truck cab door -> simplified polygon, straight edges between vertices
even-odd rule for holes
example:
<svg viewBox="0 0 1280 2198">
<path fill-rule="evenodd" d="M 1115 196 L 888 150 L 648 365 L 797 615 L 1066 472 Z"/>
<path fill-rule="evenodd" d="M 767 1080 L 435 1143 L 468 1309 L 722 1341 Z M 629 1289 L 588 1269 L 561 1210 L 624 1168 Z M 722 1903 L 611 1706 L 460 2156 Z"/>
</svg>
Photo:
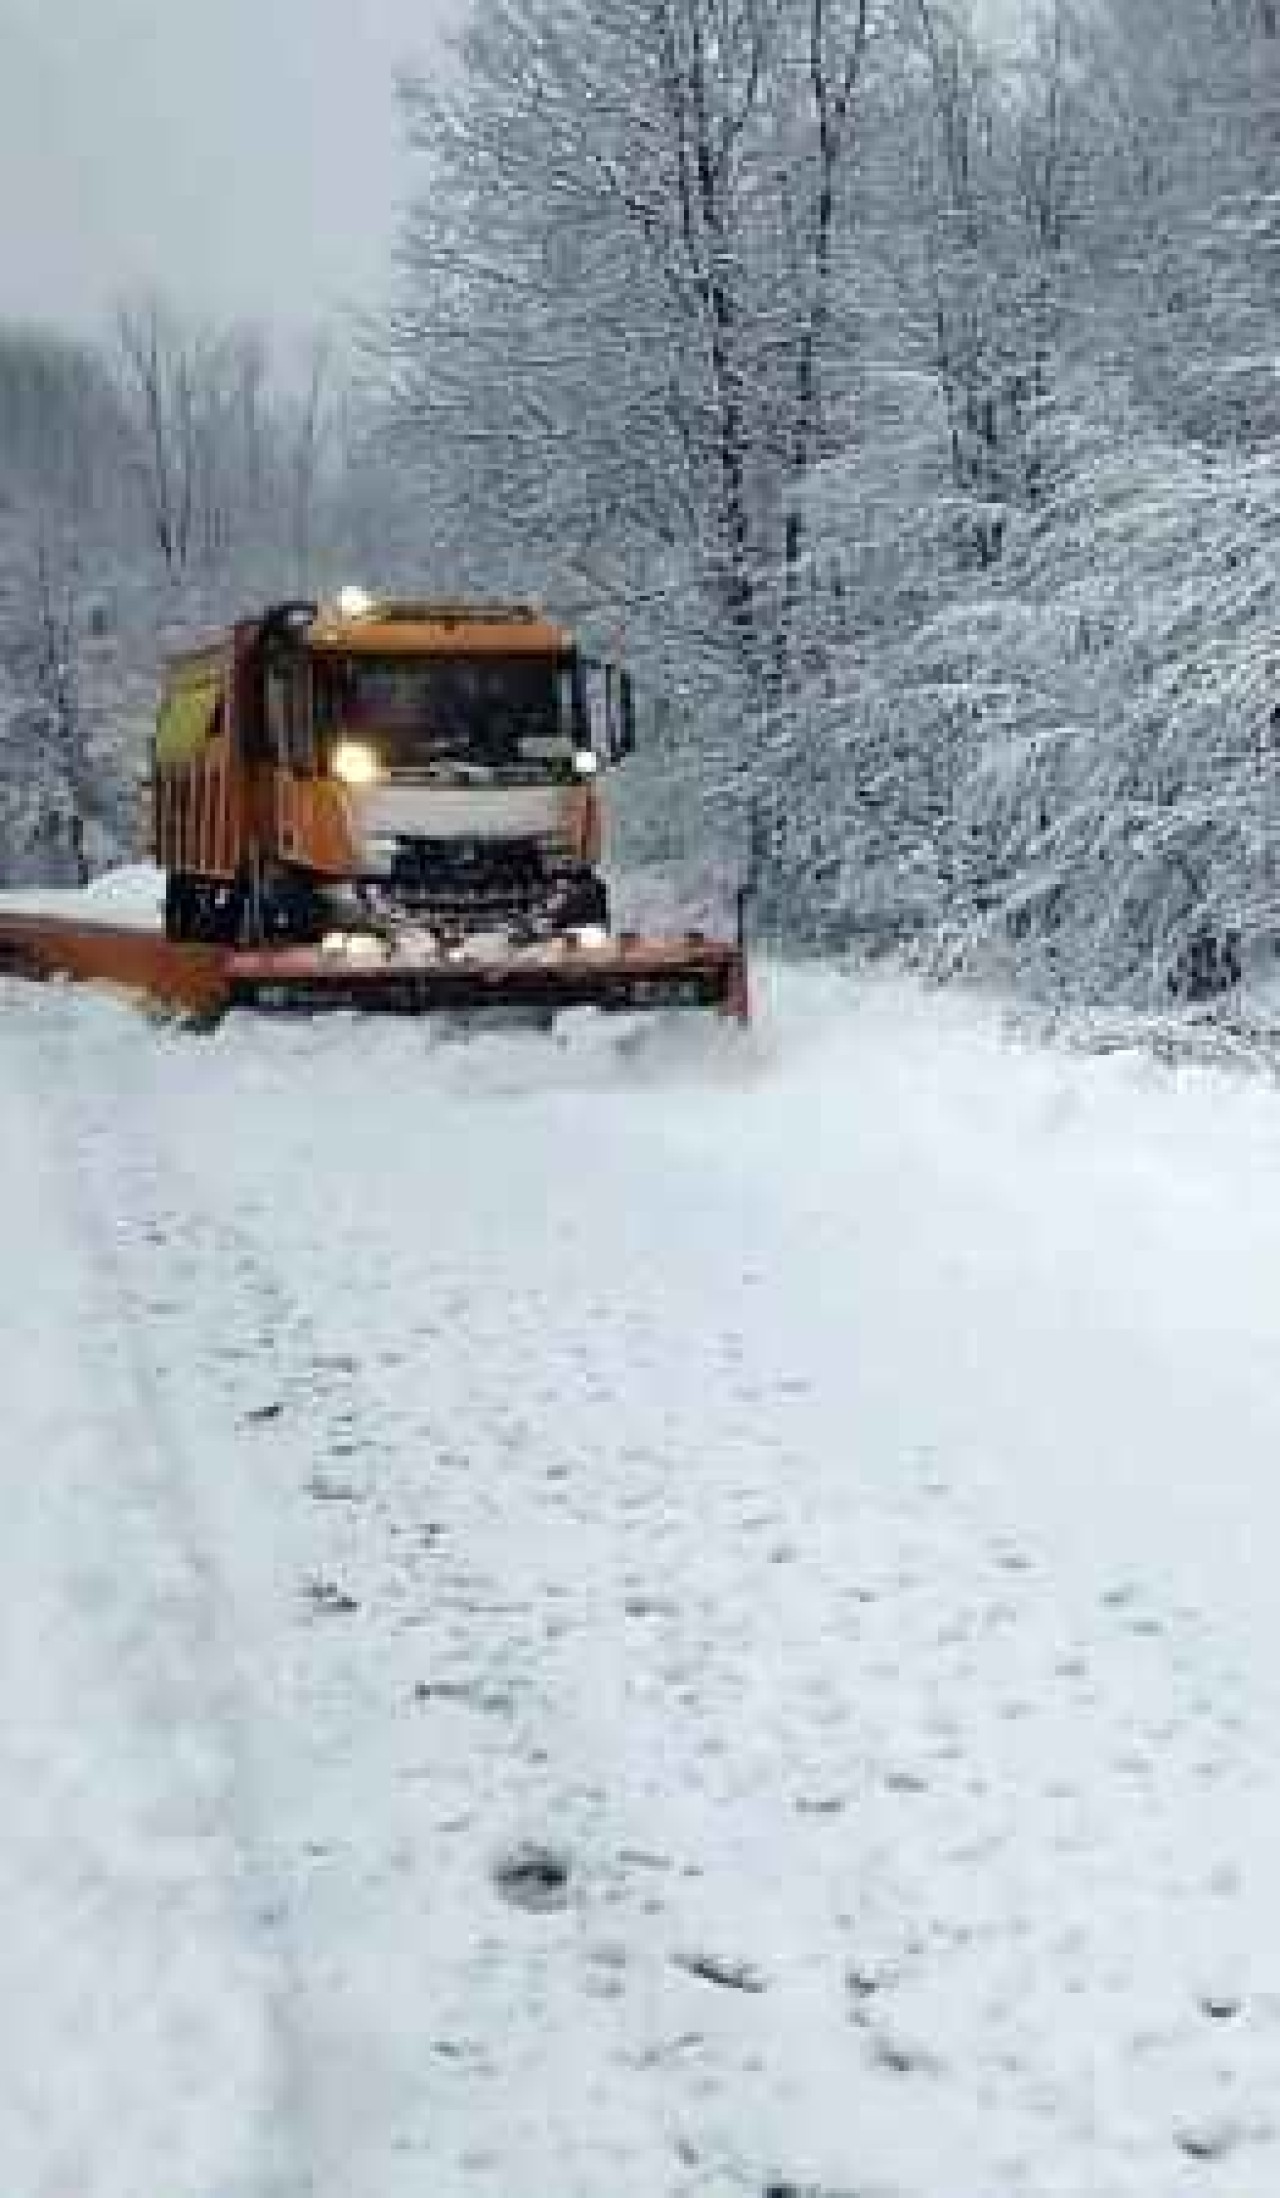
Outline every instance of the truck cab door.
<svg viewBox="0 0 1280 2198">
<path fill-rule="evenodd" d="M 270 818 L 274 853 L 283 862 L 301 863 L 306 857 L 306 793 L 314 772 L 314 744 L 312 734 L 309 666 L 295 657 L 269 659 L 265 669 L 264 713 L 268 764 L 271 780 Z"/>
</svg>

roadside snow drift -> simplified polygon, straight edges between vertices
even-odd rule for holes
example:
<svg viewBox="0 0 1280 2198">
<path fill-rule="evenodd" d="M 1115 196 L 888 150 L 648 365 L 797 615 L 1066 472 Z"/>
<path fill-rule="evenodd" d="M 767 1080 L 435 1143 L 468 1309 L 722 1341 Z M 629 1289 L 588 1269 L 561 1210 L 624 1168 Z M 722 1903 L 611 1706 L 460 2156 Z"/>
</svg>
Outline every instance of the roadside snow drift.
<svg viewBox="0 0 1280 2198">
<path fill-rule="evenodd" d="M 1280 1270 L 1280 1102 L 1258 1084 L 1016 1044 L 971 1002 L 788 976 L 754 1038 L 704 1026 L 449 1042 L 424 1026 L 230 1024 L 214 1039 L 183 1038 L 97 999 L 0 987 L 8 1497 L 0 1859 L 5 1918 L 0 2190 L 21 2195 L 623 2198 L 804 2192 L 832 2198 L 1254 2198 L 1280 2186 L 1280 1750 L 1275 1276 Z"/>
<path fill-rule="evenodd" d="M 165 890 L 165 873 L 148 864 L 135 864 L 109 870 L 82 888 L 39 888 L 13 889 L 0 892 L 0 914 L 65 917 L 71 920 L 150 932 L 161 928 Z"/>
</svg>

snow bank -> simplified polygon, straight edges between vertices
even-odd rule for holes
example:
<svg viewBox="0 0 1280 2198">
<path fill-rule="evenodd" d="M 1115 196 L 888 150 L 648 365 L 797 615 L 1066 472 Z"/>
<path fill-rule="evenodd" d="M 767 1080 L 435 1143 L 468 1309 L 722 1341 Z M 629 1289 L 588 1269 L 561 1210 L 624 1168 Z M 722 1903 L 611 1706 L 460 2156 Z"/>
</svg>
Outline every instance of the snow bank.
<svg viewBox="0 0 1280 2198">
<path fill-rule="evenodd" d="M 0 893 L 0 913 L 63 917 L 80 922 L 148 931 L 161 927 L 165 887 L 164 873 L 150 865 L 129 865 L 103 873 L 83 889 L 25 889 Z"/>
</svg>

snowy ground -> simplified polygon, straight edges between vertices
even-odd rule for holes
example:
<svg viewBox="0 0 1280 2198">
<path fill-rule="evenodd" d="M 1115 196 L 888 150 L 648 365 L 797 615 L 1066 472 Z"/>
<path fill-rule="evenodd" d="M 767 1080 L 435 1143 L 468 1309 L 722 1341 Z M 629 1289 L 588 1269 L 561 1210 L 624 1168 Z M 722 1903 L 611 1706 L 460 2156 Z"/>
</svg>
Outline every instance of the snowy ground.
<svg viewBox="0 0 1280 2198">
<path fill-rule="evenodd" d="M 619 1047 L 585 1021 L 569 1043 L 494 1035 L 457 1045 L 418 1027 L 232 1025 L 197 1040 L 68 990 L 0 987 L 6 1493 L 0 1752 L 0 2190 L 17 2198 L 713 2198 L 799 2191 L 834 2198 L 1250 2198 L 1280 2187 L 1280 1640 L 1274 1593 L 1279 1438 L 1280 1100 L 1260 1082 L 1014 1044 L 970 1001 L 789 976 L 753 1040 L 701 1026 Z"/>
</svg>

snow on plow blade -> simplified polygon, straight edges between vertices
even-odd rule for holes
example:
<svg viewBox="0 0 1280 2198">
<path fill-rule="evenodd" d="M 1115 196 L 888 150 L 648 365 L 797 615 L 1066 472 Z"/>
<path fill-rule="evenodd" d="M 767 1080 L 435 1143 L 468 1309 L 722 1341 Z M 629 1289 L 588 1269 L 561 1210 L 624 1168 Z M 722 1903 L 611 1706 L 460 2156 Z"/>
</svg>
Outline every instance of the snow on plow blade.
<svg viewBox="0 0 1280 2198">
<path fill-rule="evenodd" d="M 212 1020 L 233 1007 L 272 1013 L 341 1011 L 409 1015 L 511 1008 L 545 1014 L 580 1007 L 620 1010 L 691 1008 L 716 1011 L 745 1022 L 748 1011 L 745 953 L 738 945 L 694 936 L 659 940 L 625 935 L 590 947 L 562 939 L 494 952 L 416 953 L 355 936 L 321 947 L 273 947 L 251 950 L 177 944 L 157 934 L 53 917 L 0 915 L 0 970 L 36 978 L 63 976 L 135 992 L 169 1009 Z"/>
<path fill-rule="evenodd" d="M 330 1009 L 409 1014 L 508 1007 L 547 1012 L 589 1005 L 606 1010 L 689 1007 L 716 1010 L 746 1019 L 743 959 L 734 946 L 698 939 L 662 941 L 624 937 L 590 948 L 559 940 L 485 956 L 460 951 L 431 958 L 402 953 L 368 955 L 307 948 L 239 952 L 228 958 L 233 1003 L 273 1011 L 319 1011 Z"/>
</svg>

